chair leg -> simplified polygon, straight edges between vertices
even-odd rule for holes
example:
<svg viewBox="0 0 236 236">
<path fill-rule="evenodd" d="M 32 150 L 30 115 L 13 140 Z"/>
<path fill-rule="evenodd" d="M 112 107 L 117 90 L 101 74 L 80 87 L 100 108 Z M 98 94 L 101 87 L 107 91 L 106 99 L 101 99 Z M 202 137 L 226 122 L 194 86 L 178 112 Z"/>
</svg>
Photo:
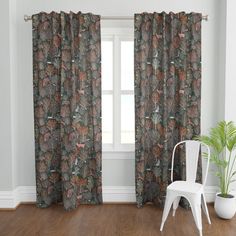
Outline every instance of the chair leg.
<svg viewBox="0 0 236 236">
<path fill-rule="evenodd" d="M 202 224 L 201 209 L 201 205 L 196 202 L 195 201 L 195 205 L 194 202 L 191 202 L 194 204 L 191 204 L 192 210 L 192 211 L 196 225 L 199 231 L 200 236 L 202 236 Z"/>
<path fill-rule="evenodd" d="M 205 197 L 203 193 L 202 196 L 202 207 L 205 214 L 207 218 L 209 224 L 211 224 L 211 220 L 210 219 L 208 210 Z"/>
<path fill-rule="evenodd" d="M 173 216 L 175 216 L 176 210 L 178 208 L 180 199 L 182 197 L 179 196 L 178 198 L 177 196 L 173 203 Z"/>
<path fill-rule="evenodd" d="M 167 190 L 167 193 L 165 203 L 164 209 L 162 217 L 162 223 L 161 221 L 160 231 L 162 231 L 164 226 L 164 224 L 166 220 L 168 215 L 171 208 L 171 206 L 176 197 L 175 194 L 171 193 L 173 192 L 168 192 Z"/>
</svg>

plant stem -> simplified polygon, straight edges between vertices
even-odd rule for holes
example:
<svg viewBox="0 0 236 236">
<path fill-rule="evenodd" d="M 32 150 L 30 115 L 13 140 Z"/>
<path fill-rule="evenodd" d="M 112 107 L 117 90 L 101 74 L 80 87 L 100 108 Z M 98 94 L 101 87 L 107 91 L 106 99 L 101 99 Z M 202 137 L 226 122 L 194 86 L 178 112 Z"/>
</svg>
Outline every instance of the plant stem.
<svg viewBox="0 0 236 236">
<path fill-rule="evenodd" d="M 225 180 L 226 184 L 225 182 L 226 188 L 226 194 L 228 194 L 228 190 L 229 180 L 229 172 L 230 164 L 232 153 L 230 150 L 229 156 L 229 160 L 228 161 L 226 173 L 225 178 Z M 225 156 L 225 161 L 227 161 L 226 158 L 226 153 Z"/>
<path fill-rule="evenodd" d="M 219 164 L 218 169 L 220 173 L 221 178 L 220 179 L 220 185 L 221 193 L 224 194 L 225 194 L 225 168 L 224 168 L 220 165 Z M 224 159 L 223 154 L 224 153 L 220 153 L 217 155 L 215 156 L 218 157 L 218 161 L 221 161 L 221 159 Z"/>
<path fill-rule="evenodd" d="M 233 168 L 235 163 L 236 157 L 235 155 L 232 163 L 230 169 L 228 180 L 228 184 L 227 189 L 228 190 L 230 183 L 230 181 L 232 177 L 231 175 L 232 175 Z M 232 152 L 231 151 L 231 153 L 232 153 Z M 229 162 L 229 164 L 230 164 L 230 163 Z"/>
</svg>

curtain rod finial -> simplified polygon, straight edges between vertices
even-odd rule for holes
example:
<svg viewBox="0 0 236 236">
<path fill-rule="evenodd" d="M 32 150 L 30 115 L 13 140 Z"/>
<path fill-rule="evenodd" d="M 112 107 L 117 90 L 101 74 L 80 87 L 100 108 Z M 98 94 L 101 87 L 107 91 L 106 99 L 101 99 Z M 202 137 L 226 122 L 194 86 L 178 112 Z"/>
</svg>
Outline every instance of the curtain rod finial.
<svg viewBox="0 0 236 236">
<path fill-rule="evenodd" d="M 26 22 L 32 19 L 32 17 L 27 15 L 24 15 L 24 21 Z"/>
</svg>

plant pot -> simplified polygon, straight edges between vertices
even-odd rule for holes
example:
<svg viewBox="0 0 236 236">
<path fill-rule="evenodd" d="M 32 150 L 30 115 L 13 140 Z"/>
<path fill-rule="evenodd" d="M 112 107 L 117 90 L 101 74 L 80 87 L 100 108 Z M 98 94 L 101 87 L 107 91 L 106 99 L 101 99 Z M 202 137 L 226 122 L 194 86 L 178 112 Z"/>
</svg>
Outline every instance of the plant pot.
<svg viewBox="0 0 236 236">
<path fill-rule="evenodd" d="M 217 193 L 214 205 L 215 211 L 217 215 L 221 218 L 226 219 L 230 219 L 235 215 L 236 211 L 236 199 L 234 195 L 228 195 L 228 197 L 222 197 L 220 193 Z"/>
</svg>

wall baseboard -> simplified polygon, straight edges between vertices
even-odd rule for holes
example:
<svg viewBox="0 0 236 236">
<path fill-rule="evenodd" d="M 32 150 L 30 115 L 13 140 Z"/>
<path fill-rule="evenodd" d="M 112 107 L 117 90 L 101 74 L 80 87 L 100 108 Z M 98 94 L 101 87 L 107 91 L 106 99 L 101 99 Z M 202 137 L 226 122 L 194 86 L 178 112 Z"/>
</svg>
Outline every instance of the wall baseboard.
<svg viewBox="0 0 236 236">
<path fill-rule="evenodd" d="M 15 189 L 16 190 L 10 191 L 0 191 L 0 209 L 14 209 L 20 204 L 26 202 L 35 202 L 36 200 L 36 187 L 34 186 L 20 186 Z M 136 200 L 135 186 L 103 186 L 103 199 L 104 203 L 134 203 Z M 216 186 L 206 186 L 205 189 L 205 194 L 207 202 L 214 202 L 215 198 L 215 195 L 218 189 Z"/>
<path fill-rule="evenodd" d="M 21 186 L 17 187 L 17 200 L 19 203 L 30 202 L 36 202 L 36 187 L 34 186 Z"/>
<path fill-rule="evenodd" d="M 13 209 L 17 207 L 20 203 L 29 202 L 35 202 L 36 200 L 36 187 L 34 186 L 20 186 L 15 189 L 16 190 L 10 191 L 0 191 L 0 209 Z"/>
<path fill-rule="evenodd" d="M 135 186 L 103 186 L 103 202 L 113 203 L 117 202 L 121 203 L 124 202 L 128 202 L 132 203 L 137 201 L 136 200 Z"/>
<path fill-rule="evenodd" d="M 103 201 L 106 202 L 132 202 L 130 203 L 136 202 L 136 199 L 135 186 L 104 186 L 103 189 Z M 218 190 L 218 187 L 216 186 L 206 186 L 205 189 L 205 194 L 206 200 L 208 203 L 216 201 L 215 200 L 215 195 Z"/>
<path fill-rule="evenodd" d="M 215 200 L 215 196 L 216 194 L 219 190 L 220 189 L 216 186 L 205 186 L 205 187 L 204 191 L 206 200 L 208 203 L 216 201 Z"/>
<path fill-rule="evenodd" d="M 14 209 L 17 205 L 15 198 L 15 191 L 0 191 L 0 208 L 3 209 Z"/>
</svg>

